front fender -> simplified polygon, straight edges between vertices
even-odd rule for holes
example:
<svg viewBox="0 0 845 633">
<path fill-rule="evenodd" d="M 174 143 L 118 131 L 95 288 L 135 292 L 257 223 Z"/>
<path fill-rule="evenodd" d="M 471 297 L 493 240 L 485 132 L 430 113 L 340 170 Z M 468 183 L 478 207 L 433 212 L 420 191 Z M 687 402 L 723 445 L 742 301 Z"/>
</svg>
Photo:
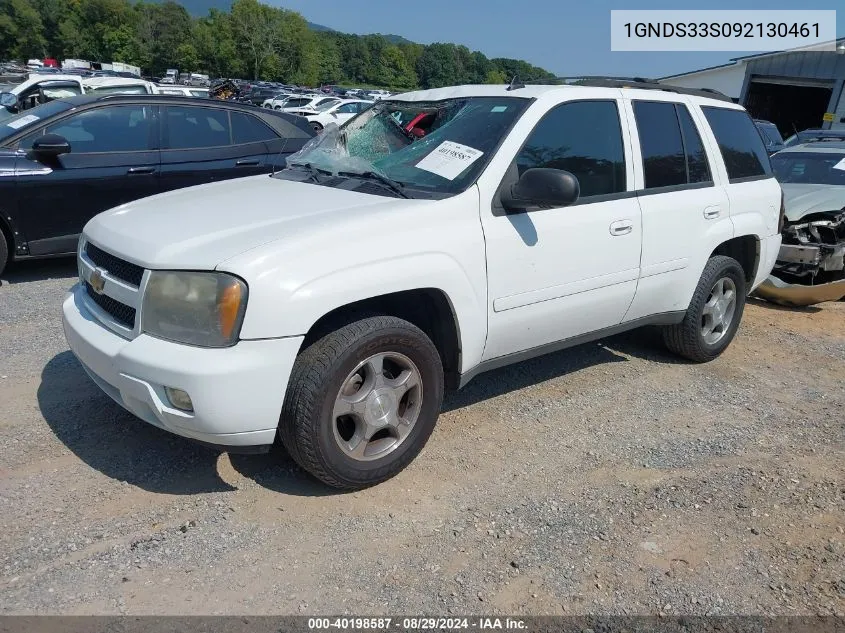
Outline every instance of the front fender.
<svg viewBox="0 0 845 633">
<path fill-rule="evenodd" d="M 243 339 L 273 338 L 305 335 L 322 316 L 347 305 L 393 293 L 423 289 L 439 290 L 446 295 L 454 314 L 461 348 L 462 371 L 480 362 L 487 333 L 487 291 L 485 246 L 478 213 L 478 193 L 474 188 L 445 200 L 407 205 L 375 214 L 343 217 L 311 224 L 307 231 L 293 232 L 285 239 L 265 245 L 222 263 L 218 268 L 242 276 L 249 285 L 248 305 L 241 333 Z"/>
<path fill-rule="evenodd" d="M 462 353 L 462 371 L 480 362 L 486 335 L 485 295 L 479 293 L 466 272 L 456 260 L 446 254 L 431 252 L 400 258 L 385 259 L 355 266 L 312 280 L 292 293 L 287 302 L 289 310 L 284 319 L 286 331 L 304 334 L 323 316 L 336 309 L 360 300 L 398 292 L 429 288 L 443 292 L 450 304 L 456 322 Z M 391 270 L 390 275 L 385 275 L 385 270 Z"/>
</svg>

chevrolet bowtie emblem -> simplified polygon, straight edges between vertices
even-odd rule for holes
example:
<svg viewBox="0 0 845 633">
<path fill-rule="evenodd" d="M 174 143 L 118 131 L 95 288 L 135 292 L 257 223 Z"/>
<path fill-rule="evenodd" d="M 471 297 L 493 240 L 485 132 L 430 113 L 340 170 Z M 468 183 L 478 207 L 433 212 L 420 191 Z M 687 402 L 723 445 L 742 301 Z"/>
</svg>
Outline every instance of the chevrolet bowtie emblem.
<svg viewBox="0 0 845 633">
<path fill-rule="evenodd" d="M 89 283 L 93 290 L 98 294 L 102 294 L 104 287 L 105 283 L 105 279 L 100 269 L 95 269 L 92 273 L 89 279 Z"/>
</svg>

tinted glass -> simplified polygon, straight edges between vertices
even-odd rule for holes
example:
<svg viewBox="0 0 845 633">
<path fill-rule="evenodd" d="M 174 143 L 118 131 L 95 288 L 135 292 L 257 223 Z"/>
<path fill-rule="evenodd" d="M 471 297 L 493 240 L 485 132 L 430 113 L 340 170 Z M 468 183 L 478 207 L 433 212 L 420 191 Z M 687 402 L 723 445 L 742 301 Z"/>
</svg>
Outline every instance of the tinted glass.
<svg viewBox="0 0 845 633">
<path fill-rule="evenodd" d="M 340 114 L 344 114 L 357 113 L 358 111 L 358 104 L 354 103 L 348 103 L 350 104 L 345 104 L 337 108 L 336 112 Z"/>
<path fill-rule="evenodd" d="M 770 123 L 757 123 L 757 126 L 761 133 L 765 141 L 778 145 L 782 144 L 783 140 L 776 126 Z"/>
<path fill-rule="evenodd" d="M 776 178 L 783 183 L 822 184 L 840 186 L 845 186 L 845 153 L 821 152 L 814 153 L 792 152 L 782 152 L 772 157 L 772 164 Z"/>
<path fill-rule="evenodd" d="M 707 157 L 701 138 L 687 107 L 681 104 L 676 104 L 676 110 L 680 122 L 686 157 L 689 183 L 709 182 L 712 180 Z"/>
<path fill-rule="evenodd" d="M 233 141 L 236 144 L 241 144 L 275 139 L 277 136 L 269 127 L 257 118 L 253 116 L 238 112 L 231 112 L 231 118 Z"/>
<path fill-rule="evenodd" d="M 686 164 L 680 127 L 673 103 L 634 101 L 633 107 L 639 135 L 644 171 L 646 189 L 687 184 Z"/>
<path fill-rule="evenodd" d="M 63 119 L 22 140 L 19 147 L 29 149 L 34 139 L 39 135 L 51 133 L 60 135 L 70 142 L 73 153 L 129 152 L 150 150 L 152 146 L 151 141 L 154 136 L 154 122 L 151 107 L 140 105 L 117 105 L 90 109 Z"/>
<path fill-rule="evenodd" d="M 616 103 L 612 101 L 584 101 L 563 104 L 550 111 L 536 126 L 516 159 L 520 175 L 528 169 L 541 167 L 566 170 L 575 175 L 580 183 L 581 197 L 615 193 L 625 191 L 626 187 L 624 154 L 619 117 Z"/>
<path fill-rule="evenodd" d="M 30 127 L 32 127 L 46 119 L 64 111 L 68 110 L 73 106 L 63 101 L 52 101 L 12 115 L 6 108 L 0 107 L 0 142 Z"/>
<path fill-rule="evenodd" d="M 167 149 L 190 149 L 223 146 L 230 144 L 229 112 L 221 109 L 184 106 L 166 106 L 168 133 Z"/>
<path fill-rule="evenodd" d="M 291 98 L 284 103 L 284 107 L 301 107 L 311 102 L 311 99 L 303 98 Z"/>
<path fill-rule="evenodd" d="M 725 163 L 730 180 L 759 176 L 771 175 L 770 161 L 761 137 L 749 115 L 745 111 L 714 107 L 703 107 L 702 109 L 714 133 Z"/>
</svg>

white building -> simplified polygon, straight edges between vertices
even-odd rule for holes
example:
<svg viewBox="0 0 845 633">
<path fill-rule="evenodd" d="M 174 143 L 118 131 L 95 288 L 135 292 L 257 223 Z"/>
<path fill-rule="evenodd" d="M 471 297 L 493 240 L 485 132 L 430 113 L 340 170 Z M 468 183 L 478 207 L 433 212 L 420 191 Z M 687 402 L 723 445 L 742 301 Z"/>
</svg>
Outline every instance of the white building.
<svg viewBox="0 0 845 633">
<path fill-rule="evenodd" d="M 757 54 L 736 58 L 726 64 L 661 78 L 658 82 L 693 88 L 708 88 L 718 90 L 744 105 L 755 118 L 765 119 L 776 123 L 784 135 L 808 128 L 845 128 L 845 38 L 837 40 L 836 51 L 822 50 L 818 45 L 781 51 Z"/>
</svg>

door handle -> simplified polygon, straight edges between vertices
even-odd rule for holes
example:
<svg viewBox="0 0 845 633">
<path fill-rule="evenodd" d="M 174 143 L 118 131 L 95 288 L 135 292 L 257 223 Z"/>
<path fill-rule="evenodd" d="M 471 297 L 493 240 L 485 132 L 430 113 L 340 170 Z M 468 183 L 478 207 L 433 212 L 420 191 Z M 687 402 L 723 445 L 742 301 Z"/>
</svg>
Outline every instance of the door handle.
<svg viewBox="0 0 845 633">
<path fill-rule="evenodd" d="M 255 166 L 259 165 L 260 160 L 256 159 L 241 159 L 236 161 L 235 166 Z"/>
<path fill-rule="evenodd" d="M 706 219 L 713 219 L 718 218 L 721 214 L 721 207 L 717 205 L 715 206 L 709 206 L 704 209 L 703 214 Z"/>
<path fill-rule="evenodd" d="M 127 173 L 131 175 L 136 175 L 151 174 L 155 172 L 156 168 L 153 166 L 143 166 L 139 167 L 132 167 L 127 170 Z"/>
<path fill-rule="evenodd" d="M 632 232 L 633 228 L 633 223 L 629 220 L 620 220 L 614 222 L 610 224 L 610 234 L 614 236 L 620 236 L 628 234 Z"/>
</svg>

